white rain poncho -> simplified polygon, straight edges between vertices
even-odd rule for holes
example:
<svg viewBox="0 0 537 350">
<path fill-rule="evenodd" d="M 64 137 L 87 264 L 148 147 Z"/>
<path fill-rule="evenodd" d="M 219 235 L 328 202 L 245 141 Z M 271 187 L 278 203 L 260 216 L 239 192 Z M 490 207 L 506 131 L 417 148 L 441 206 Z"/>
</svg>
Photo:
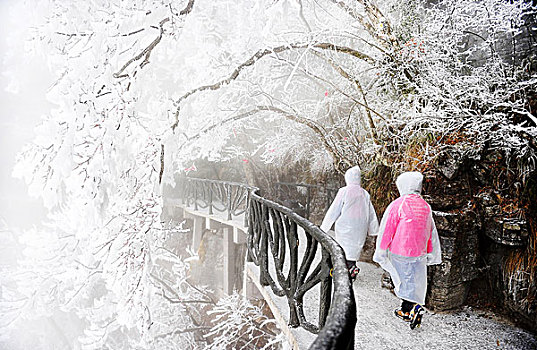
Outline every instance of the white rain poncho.
<svg viewBox="0 0 537 350">
<path fill-rule="evenodd" d="M 347 171 L 345 175 L 345 179 L 347 186 L 340 188 L 333 202 L 327 212 L 320 228 L 327 233 L 335 222 L 335 239 L 341 245 L 345 252 L 347 260 L 357 261 L 359 258 L 368 233 L 371 235 L 375 235 L 378 229 L 378 220 L 368 192 L 361 187 L 361 172 L 359 167 L 355 166 Z"/>
<path fill-rule="evenodd" d="M 382 268 L 389 272 L 395 287 L 395 293 L 399 298 L 424 305 L 427 287 L 427 265 L 437 264 L 441 263 L 441 249 L 437 231 L 433 220 L 431 207 L 421 198 L 421 192 L 423 177 L 420 172 L 405 172 L 398 177 L 396 183 L 401 196 L 388 206 L 381 221 L 373 260 L 380 264 Z"/>
</svg>

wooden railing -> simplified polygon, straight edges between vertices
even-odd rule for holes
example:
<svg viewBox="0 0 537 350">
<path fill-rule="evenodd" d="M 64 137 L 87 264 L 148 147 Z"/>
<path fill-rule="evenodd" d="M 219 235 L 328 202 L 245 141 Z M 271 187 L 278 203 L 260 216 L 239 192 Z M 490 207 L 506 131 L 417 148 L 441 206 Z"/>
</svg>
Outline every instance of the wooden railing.
<svg viewBox="0 0 537 350">
<path fill-rule="evenodd" d="M 245 224 L 248 228 L 248 259 L 260 268 L 260 285 L 269 286 L 275 295 L 286 298 L 289 309 L 289 326 L 300 327 L 318 335 L 309 349 L 352 349 L 354 345 L 354 330 L 356 322 L 356 307 L 351 283 L 345 262 L 345 257 L 342 249 L 333 239 L 310 222 L 288 208 L 260 196 L 257 188 L 238 183 L 202 179 L 188 178 L 183 182 L 182 193 L 183 204 L 209 209 L 209 214 L 214 210 L 226 212 L 229 220 L 238 215 L 245 213 Z M 304 295 L 320 283 L 317 323 L 308 319 L 304 309 Z M 306 245 L 299 252 L 299 247 L 302 243 Z"/>
<path fill-rule="evenodd" d="M 322 197 L 323 200 L 321 204 L 325 213 L 337 194 L 338 188 L 335 188 L 326 186 L 298 183 L 276 182 L 275 185 L 277 198 L 282 202 L 286 200 L 290 201 L 291 206 L 290 208 L 298 211 L 292 206 L 298 204 L 303 217 L 309 220 L 312 212 L 313 198 L 317 198 Z"/>
<path fill-rule="evenodd" d="M 185 178 L 182 180 L 181 193 L 182 203 L 188 206 L 193 205 L 195 210 L 208 208 L 208 214 L 213 215 L 214 211 L 226 213 L 228 220 L 232 220 L 233 216 L 238 216 L 246 213 L 248 208 L 248 203 L 250 194 L 255 188 L 239 183 L 193 178 Z M 244 224 L 247 226 L 248 215 L 246 214 Z"/>
</svg>

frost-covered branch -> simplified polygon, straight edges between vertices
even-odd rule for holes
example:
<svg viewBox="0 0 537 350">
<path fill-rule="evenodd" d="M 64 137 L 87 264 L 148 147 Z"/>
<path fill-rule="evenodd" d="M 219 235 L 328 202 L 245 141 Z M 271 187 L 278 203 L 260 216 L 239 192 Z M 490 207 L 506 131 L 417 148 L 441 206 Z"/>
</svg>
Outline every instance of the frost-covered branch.
<svg viewBox="0 0 537 350">
<path fill-rule="evenodd" d="M 193 328 L 180 329 L 165 333 L 156 335 L 154 339 L 164 338 L 176 335 L 192 332 L 206 331 L 210 329 L 210 327 L 191 327 Z"/>
<path fill-rule="evenodd" d="M 170 21 L 170 17 L 166 17 L 160 21 L 158 27 L 159 31 L 159 35 L 145 48 L 137 55 L 126 62 L 117 72 L 113 73 L 113 78 L 121 78 L 129 75 L 123 73 L 131 64 L 139 60 L 144 56 L 144 60 L 140 63 L 139 67 L 142 68 L 149 63 L 149 59 L 154 48 L 159 44 L 162 39 L 164 32 L 164 24 Z M 185 8 L 180 11 L 178 15 L 183 16 L 188 15 L 192 10 L 194 6 L 195 0 L 189 0 Z M 129 33 L 122 36 L 129 36 L 138 33 L 144 29 L 140 29 Z M 171 10 L 171 3 L 170 5 L 169 5 Z"/>
<path fill-rule="evenodd" d="M 327 152 L 333 156 L 334 161 L 337 165 L 338 168 L 348 166 L 353 162 L 349 159 L 335 147 L 327 135 L 327 133 L 322 126 L 313 120 L 288 112 L 280 108 L 273 106 L 256 106 L 256 107 L 248 111 L 239 114 L 219 122 L 218 124 L 211 125 L 200 132 L 190 137 L 185 135 L 187 139 L 186 142 L 192 142 L 204 135 L 215 129 L 220 128 L 225 125 L 243 120 L 257 115 L 261 112 L 272 112 L 280 115 L 289 120 L 296 122 L 309 128 L 319 139 Z"/>
<path fill-rule="evenodd" d="M 257 52 L 247 60 L 240 64 L 228 77 L 213 84 L 201 86 L 190 91 L 181 96 L 175 103 L 178 106 L 174 116 L 176 120 L 172 126 L 172 130 L 175 130 L 179 123 L 180 104 L 189 97 L 199 92 L 210 90 L 217 90 L 227 85 L 237 78 L 244 69 L 255 64 L 259 60 L 265 56 L 280 53 L 294 49 L 306 49 L 315 48 L 344 53 L 374 65 L 375 60 L 371 57 L 357 50 L 347 47 L 330 43 L 296 43 L 276 47 L 268 49 L 262 49 Z"/>
<path fill-rule="evenodd" d="M 360 13 L 343 1 L 337 0 L 328 0 L 339 7 L 349 15 L 360 23 L 360 24 L 372 37 L 376 39 L 379 44 L 385 48 L 391 49 L 398 46 L 397 41 L 392 32 L 391 26 L 386 18 L 375 4 L 368 0 L 358 0 L 357 2 L 364 6 L 365 14 Z M 369 21 L 365 18 L 368 17 Z"/>
<path fill-rule="evenodd" d="M 159 29 L 160 33 L 144 50 L 134 57 L 129 60 L 115 73 L 113 73 L 113 78 L 120 78 L 128 76 L 128 74 L 122 74 L 133 62 L 140 60 L 144 56 L 144 60 L 139 64 L 140 68 L 142 68 L 149 63 L 149 59 L 153 49 L 159 44 L 161 40 L 164 33 L 164 27 L 163 29 L 164 24 L 170 20 L 170 18 L 166 18 L 159 22 Z"/>
</svg>

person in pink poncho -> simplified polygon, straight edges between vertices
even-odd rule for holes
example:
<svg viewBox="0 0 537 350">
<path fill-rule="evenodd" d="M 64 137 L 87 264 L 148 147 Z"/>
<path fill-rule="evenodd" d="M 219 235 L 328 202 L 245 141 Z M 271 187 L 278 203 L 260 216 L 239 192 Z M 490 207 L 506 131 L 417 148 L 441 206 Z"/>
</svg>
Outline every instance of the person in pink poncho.
<svg viewBox="0 0 537 350">
<path fill-rule="evenodd" d="M 356 166 L 346 171 L 345 176 L 346 186 L 339 189 L 337 194 L 326 214 L 320 228 L 325 232 L 328 232 L 335 222 L 335 239 L 342 247 L 346 255 L 347 263 L 351 279 L 354 281 L 360 269 L 355 264 L 359 258 L 367 235 L 375 235 L 378 229 L 378 222 L 376 214 L 370 199 L 369 193 L 361 187 L 361 172 L 360 167 Z"/>
<path fill-rule="evenodd" d="M 402 306 L 394 311 L 395 316 L 409 322 L 412 329 L 420 326 L 424 308 L 427 285 L 427 265 L 441 264 L 441 249 L 438 235 L 433 218 L 431 208 L 421 196 L 423 176 L 420 172 L 406 172 L 397 177 L 396 184 L 401 196 L 388 206 L 381 221 L 376 244 L 376 249 L 373 259 L 385 270 L 390 273 L 395 289 L 395 294 L 402 299 Z"/>
</svg>

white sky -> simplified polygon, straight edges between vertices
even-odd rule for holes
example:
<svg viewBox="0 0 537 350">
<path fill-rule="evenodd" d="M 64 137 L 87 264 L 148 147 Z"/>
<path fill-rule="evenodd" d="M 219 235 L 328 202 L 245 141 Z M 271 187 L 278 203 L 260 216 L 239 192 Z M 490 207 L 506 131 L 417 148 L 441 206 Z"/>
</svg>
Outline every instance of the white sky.
<svg viewBox="0 0 537 350">
<path fill-rule="evenodd" d="M 11 174 L 17 153 L 24 144 L 31 141 L 34 127 L 42 114 L 46 113 L 50 107 L 45 99 L 45 92 L 50 83 L 50 79 L 43 63 L 36 59 L 30 60 L 21 53 L 24 45 L 22 38 L 30 21 L 23 17 L 24 11 L 18 11 L 15 16 L 15 4 L 23 2 L 15 0 L 0 0 L 0 165 L 0 215 L 11 227 L 28 227 L 38 223 L 44 214 L 40 202 L 27 196 L 26 187 L 22 180 L 12 178 Z M 24 71 L 17 73 L 20 89 L 16 95 L 5 90 L 11 82 L 9 74 L 14 72 L 14 63 L 19 63 L 27 60 Z"/>
</svg>

